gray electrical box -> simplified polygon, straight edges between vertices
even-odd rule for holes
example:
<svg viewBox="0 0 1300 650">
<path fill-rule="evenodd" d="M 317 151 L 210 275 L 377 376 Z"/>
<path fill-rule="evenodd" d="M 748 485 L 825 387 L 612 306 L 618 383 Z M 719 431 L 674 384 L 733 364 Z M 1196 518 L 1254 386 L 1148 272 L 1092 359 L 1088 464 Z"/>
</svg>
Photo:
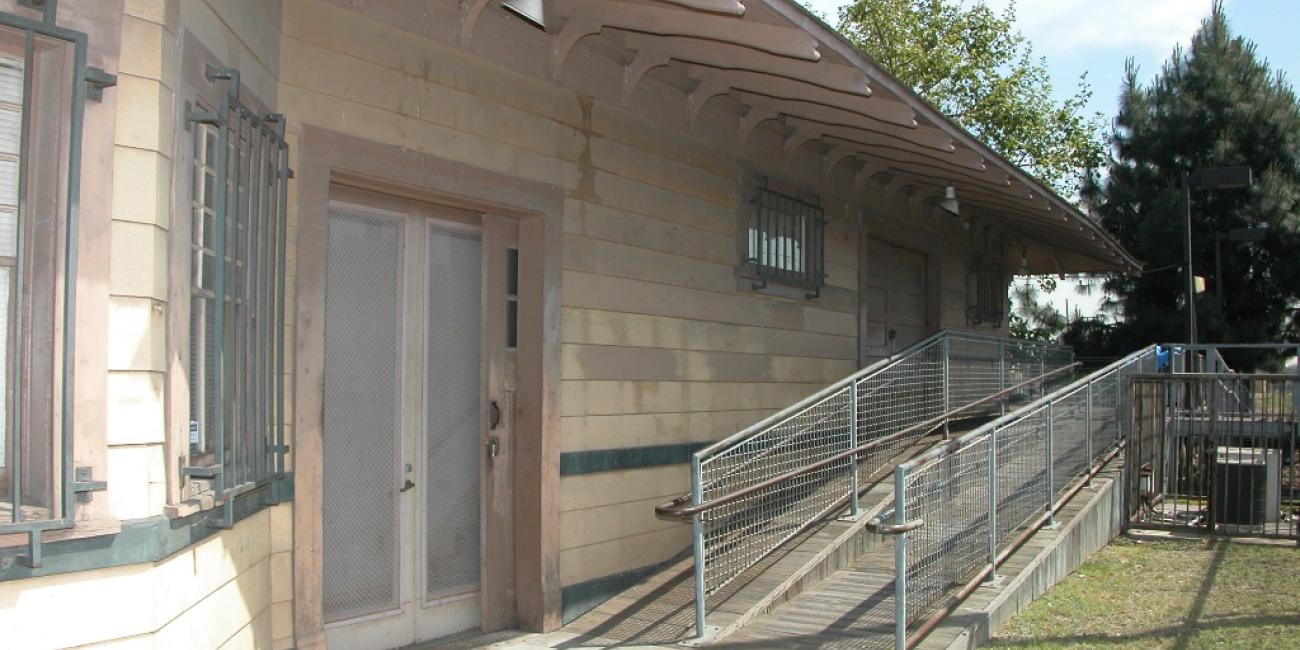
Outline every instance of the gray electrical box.
<svg viewBox="0 0 1300 650">
<path fill-rule="evenodd" d="M 1210 499 L 1210 512 L 1213 525 L 1258 526 L 1278 521 L 1280 509 L 1280 483 L 1281 453 L 1276 449 L 1245 447 L 1217 447 L 1215 455 L 1213 490 Z"/>
</svg>

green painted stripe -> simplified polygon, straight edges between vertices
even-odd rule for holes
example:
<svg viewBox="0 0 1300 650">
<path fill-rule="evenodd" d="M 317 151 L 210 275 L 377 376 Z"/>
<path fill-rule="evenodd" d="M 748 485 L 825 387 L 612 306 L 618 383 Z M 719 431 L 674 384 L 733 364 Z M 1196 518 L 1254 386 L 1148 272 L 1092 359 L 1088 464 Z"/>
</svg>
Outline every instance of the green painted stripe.
<svg viewBox="0 0 1300 650">
<path fill-rule="evenodd" d="M 41 567 L 31 568 L 20 563 L 17 557 L 28 553 L 26 545 L 0 551 L 0 581 L 12 580 L 160 561 L 221 531 L 206 523 L 208 515 L 219 519 L 220 509 L 214 509 L 175 519 L 159 516 L 123 522 L 120 533 L 50 542 L 43 544 L 43 562 Z M 268 486 L 237 497 L 234 504 L 234 520 L 238 522 L 267 507 L 262 499 L 270 492 Z M 286 475 L 281 481 L 279 490 L 282 500 L 291 500 L 293 492 L 292 475 Z"/>
<path fill-rule="evenodd" d="M 608 599 L 620 593 L 649 576 L 660 571 L 684 558 L 688 551 L 685 551 L 663 562 L 593 579 L 563 587 L 561 591 L 562 621 L 566 624 L 576 619 Z M 642 597 L 648 602 L 677 585 L 675 580 Z M 590 633 L 594 635 L 601 628 L 595 628 Z M 692 575 L 687 571 L 686 576 Z"/>
<path fill-rule="evenodd" d="M 639 468 L 689 463 L 693 453 L 713 443 L 684 443 L 678 444 L 596 450 L 561 453 L 560 462 L 560 475 L 565 476 Z"/>
</svg>

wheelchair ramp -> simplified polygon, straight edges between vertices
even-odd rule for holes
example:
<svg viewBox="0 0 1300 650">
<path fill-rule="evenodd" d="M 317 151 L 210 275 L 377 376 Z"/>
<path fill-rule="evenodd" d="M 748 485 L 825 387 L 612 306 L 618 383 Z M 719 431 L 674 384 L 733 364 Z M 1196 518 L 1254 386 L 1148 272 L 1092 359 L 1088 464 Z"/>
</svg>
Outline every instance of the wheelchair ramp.
<svg viewBox="0 0 1300 650">
<path fill-rule="evenodd" d="M 781 547 L 747 569 L 709 600 L 709 622 L 714 640 L 725 638 L 750 622 L 820 583 L 825 577 L 853 564 L 886 540 L 866 529 L 867 517 L 852 521 L 830 516 L 803 530 Z M 556 647 L 570 648 L 674 645 L 691 642 L 696 636 L 695 621 L 694 561 L 688 556 L 593 609 L 564 627 L 556 636 L 547 635 Z M 885 479 L 869 487 L 859 501 L 865 513 L 880 509 L 892 499 L 892 485 Z M 913 451 L 924 450 L 939 439 L 935 437 L 917 445 Z M 843 487 L 827 484 L 823 489 L 834 490 Z"/>
</svg>

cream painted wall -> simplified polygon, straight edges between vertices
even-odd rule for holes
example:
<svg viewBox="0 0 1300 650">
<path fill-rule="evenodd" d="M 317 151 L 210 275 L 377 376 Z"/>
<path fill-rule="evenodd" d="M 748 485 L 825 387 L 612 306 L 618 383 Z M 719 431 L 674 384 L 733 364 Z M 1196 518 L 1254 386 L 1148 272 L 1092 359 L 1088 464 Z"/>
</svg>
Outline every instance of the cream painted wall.
<svg viewBox="0 0 1300 650">
<path fill-rule="evenodd" d="M 628 108 L 620 105 L 621 66 L 579 44 L 557 84 L 539 67 L 550 52 L 543 35 L 488 11 L 466 48 L 458 45 L 454 7 L 443 17 L 435 3 L 357 7 L 338 0 L 284 0 L 280 98 L 291 125 L 306 123 L 561 187 L 566 191 L 562 334 L 562 451 L 572 451 L 717 440 L 851 372 L 856 366 L 858 206 L 845 200 L 852 182 L 846 171 L 823 186 L 818 155 L 807 149 L 787 164 L 774 134 L 756 134 L 746 152 L 735 151 L 735 119 L 720 100 L 705 109 L 693 133 L 687 129 L 682 93 L 652 80 L 644 82 Z M 561 481 L 561 581 L 570 584 L 661 561 L 686 547 L 686 527 L 655 520 L 652 506 L 687 489 L 684 467 L 672 466 L 566 477 Z M 828 286 L 819 300 L 790 299 L 754 290 L 736 275 L 737 211 L 748 190 L 739 181 L 747 169 L 820 194 L 828 216 Z M 909 214 L 905 199 L 882 199 L 866 211 L 869 227 L 900 236 L 936 256 L 942 287 L 935 325 L 965 327 L 965 232 L 950 222 Z"/>
<path fill-rule="evenodd" d="M 869 230 L 915 242 L 936 257 L 941 274 L 938 326 L 964 327 L 966 253 L 961 230 L 927 216 L 909 215 L 905 198 L 881 197 L 865 206 L 847 200 L 852 182 L 845 170 L 823 184 L 818 156 L 807 148 L 787 162 L 775 134 L 759 130 L 745 151 L 735 150 L 735 120 L 722 99 L 705 109 L 693 131 L 686 127 L 681 93 L 649 79 L 626 108 L 620 105 L 621 71 L 612 61 L 579 45 L 559 82 L 549 81 L 531 53 L 548 51 L 541 37 L 489 12 L 467 49 L 438 20 L 410 20 L 402 5 L 371 7 L 368 18 L 341 0 L 286 0 L 282 3 L 232 0 L 127 0 L 118 96 L 121 108 L 115 140 L 108 399 L 108 497 L 113 515 L 125 519 L 158 515 L 166 500 L 164 397 L 168 254 L 177 112 L 181 44 L 190 33 L 227 64 L 238 67 L 248 88 L 289 116 L 291 142 L 306 123 L 565 188 L 562 432 L 563 451 L 708 441 L 730 434 L 854 370 L 856 362 L 859 209 Z M 569 584 L 657 562 L 685 547 L 686 529 L 654 520 L 651 506 L 685 489 L 684 467 L 673 466 L 567 477 L 561 483 L 561 580 Z M 828 216 L 828 288 L 812 302 L 753 290 L 736 275 L 736 213 L 748 190 L 739 181 L 747 169 L 820 194 Z M 290 192 L 290 241 L 296 240 L 294 192 Z"/>
<path fill-rule="evenodd" d="M 0 621 L 7 640 L 21 640 L 19 647 L 31 650 L 85 646 L 166 650 L 222 648 L 292 648 L 292 506 L 286 503 L 262 510 L 225 530 L 155 564 L 139 564 L 0 583 Z"/>
</svg>

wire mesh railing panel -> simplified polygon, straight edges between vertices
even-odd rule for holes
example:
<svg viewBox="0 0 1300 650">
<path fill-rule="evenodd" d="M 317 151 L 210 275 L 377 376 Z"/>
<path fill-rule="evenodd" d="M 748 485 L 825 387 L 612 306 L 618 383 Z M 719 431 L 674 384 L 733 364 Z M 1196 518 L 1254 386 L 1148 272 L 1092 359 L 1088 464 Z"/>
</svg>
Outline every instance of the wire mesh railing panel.
<svg viewBox="0 0 1300 650">
<path fill-rule="evenodd" d="M 1029 400 L 1035 391 L 1027 385 L 1041 380 L 1044 372 L 1070 365 L 1073 353 L 1056 347 L 971 334 L 942 332 L 861 371 L 755 425 L 694 454 L 690 510 L 680 510 L 682 499 L 660 507 L 661 516 L 692 516 L 696 562 L 697 626 L 703 627 L 705 600 L 813 523 L 847 504 L 855 513 L 862 476 L 871 477 L 886 469 L 901 453 L 950 418 L 996 411 L 1008 387 L 1025 384 L 1019 399 Z"/>
<path fill-rule="evenodd" d="M 950 339 L 948 355 L 949 372 L 951 379 L 949 390 L 949 404 L 955 407 L 971 403 L 990 395 L 997 393 L 1006 387 L 1003 360 L 1006 343 L 1002 340 L 963 338 Z"/>
<path fill-rule="evenodd" d="M 1039 348 L 1024 342 L 1019 342 L 1007 345 L 1006 354 L 1006 361 L 1008 384 L 1013 385 L 1020 383 L 1031 377 L 1043 374 L 1045 366 L 1045 359 Z"/>
<path fill-rule="evenodd" d="M 1090 467 L 1091 461 L 1087 432 L 1088 424 L 1088 396 L 1086 385 L 1075 389 L 1053 401 L 1051 413 L 1052 421 L 1053 481 L 1052 494 L 1059 494 L 1081 474 Z"/>
<path fill-rule="evenodd" d="M 896 547 L 896 598 L 900 648 L 906 646 L 906 628 L 956 589 L 990 570 L 1018 536 L 1053 516 L 1058 498 L 1116 448 L 1119 439 L 1105 429 L 1121 427 L 1128 397 L 1123 388 L 1125 378 L 1154 365 L 1155 348 L 1147 348 L 1040 398 L 1018 410 L 978 428 L 950 444 L 898 465 L 896 479 L 903 487 L 890 515 L 901 536 Z M 1050 363 L 1045 355 L 1034 356 L 1017 346 L 1008 352 L 1006 369 L 1029 376 Z"/>
<path fill-rule="evenodd" d="M 701 515 L 705 558 L 704 581 L 706 593 L 712 593 L 794 535 L 844 496 L 844 488 L 833 484 L 847 480 L 850 468 L 848 461 L 758 491 Z M 850 447 L 851 387 L 846 386 L 807 408 L 766 428 L 760 434 L 715 456 L 700 461 L 703 500 L 707 501 L 825 459 Z"/>
<path fill-rule="evenodd" d="M 985 436 L 972 442 L 957 453 L 943 456 L 908 473 L 904 487 L 908 519 L 922 519 L 925 525 L 910 533 L 905 547 L 908 594 L 906 605 L 907 622 L 912 622 L 936 603 L 951 589 L 965 581 L 988 555 L 989 523 L 989 437 Z"/>
<path fill-rule="evenodd" d="M 937 343 L 925 347 L 874 374 L 855 382 L 858 393 L 859 442 L 864 443 L 881 439 L 940 416 L 944 413 L 943 391 L 945 382 L 943 373 L 944 355 L 942 344 Z M 860 469 L 868 476 L 877 472 L 902 449 L 910 445 L 927 432 L 917 431 L 911 435 L 897 438 L 876 448 L 873 452 L 860 460 Z"/>
<path fill-rule="evenodd" d="M 1073 348 L 1062 346 L 1045 346 L 1044 349 L 1046 363 L 1049 368 L 1060 367 L 1073 363 L 1075 359 Z"/>
<path fill-rule="evenodd" d="M 997 450 L 996 500 L 992 506 L 997 512 L 997 540 L 1010 539 L 1011 534 L 1042 514 L 1046 504 L 1046 434 L 1048 413 L 1046 408 L 1039 408 L 1014 422 L 997 429 L 995 434 Z"/>
</svg>

